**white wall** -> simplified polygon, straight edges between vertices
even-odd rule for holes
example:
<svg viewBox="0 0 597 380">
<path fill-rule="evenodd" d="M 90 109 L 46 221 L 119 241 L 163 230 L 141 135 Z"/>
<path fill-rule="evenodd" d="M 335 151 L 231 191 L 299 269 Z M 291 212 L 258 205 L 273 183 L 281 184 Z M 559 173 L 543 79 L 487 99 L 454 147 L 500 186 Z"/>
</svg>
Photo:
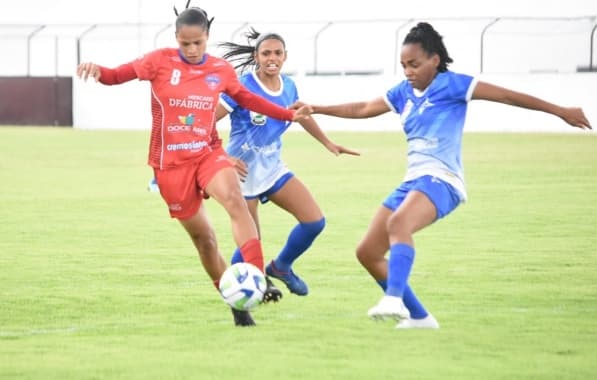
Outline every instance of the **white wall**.
<svg viewBox="0 0 597 380">
<path fill-rule="evenodd" d="M 148 83 L 136 81 L 117 86 L 107 86 L 75 79 L 73 85 L 73 116 L 75 128 L 88 129 L 149 129 L 151 125 L 150 110 L 150 91 Z M 561 105 L 582 107 L 590 120 L 597 129 L 597 73 L 542 73 L 540 74 L 504 74 L 482 75 L 478 79 L 498 85 L 531 94 Z M 382 95 L 402 78 L 385 76 L 341 76 L 327 77 L 299 76 L 295 78 L 302 100 L 311 103 L 329 104 L 370 99 Z M 470 104 L 466 127 L 466 131 L 541 131 L 562 132 L 575 131 L 558 118 L 539 112 L 529 111 L 490 102 L 475 101 Z M 318 115 L 317 119 L 324 130 L 400 130 L 399 119 L 395 114 L 387 114 L 376 118 L 365 120 L 346 120 Z M 221 131 L 228 128 L 228 122 L 225 118 L 218 127 Z"/>
</svg>

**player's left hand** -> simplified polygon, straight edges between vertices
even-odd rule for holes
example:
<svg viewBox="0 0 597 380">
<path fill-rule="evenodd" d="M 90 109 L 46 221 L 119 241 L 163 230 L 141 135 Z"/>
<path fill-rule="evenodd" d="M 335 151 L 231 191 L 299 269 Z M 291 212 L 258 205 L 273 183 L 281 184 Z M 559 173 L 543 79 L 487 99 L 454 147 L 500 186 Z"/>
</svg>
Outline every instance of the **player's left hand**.
<svg viewBox="0 0 597 380">
<path fill-rule="evenodd" d="M 573 126 L 583 129 L 592 129 L 592 128 L 582 109 L 578 108 L 571 107 L 569 108 L 563 108 L 560 116 L 564 121 Z"/>
</svg>

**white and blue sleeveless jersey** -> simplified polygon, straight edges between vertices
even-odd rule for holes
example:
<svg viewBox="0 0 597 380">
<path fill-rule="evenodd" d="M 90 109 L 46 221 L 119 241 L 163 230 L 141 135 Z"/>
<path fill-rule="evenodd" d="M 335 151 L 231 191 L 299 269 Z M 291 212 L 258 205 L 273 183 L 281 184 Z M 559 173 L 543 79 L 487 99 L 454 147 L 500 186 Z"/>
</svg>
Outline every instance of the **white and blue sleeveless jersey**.
<svg viewBox="0 0 597 380">
<path fill-rule="evenodd" d="M 450 184 L 459 192 L 462 201 L 466 201 L 466 193 L 463 166 L 461 160 L 461 153 L 462 137 L 468 103 L 471 99 L 477 81 L 471 76 L 447 71 L 442 73 L 438 73 L 428 87 L 422 92 L 414 89 L 408 81 L 403 81 L 388 91 L 384 98 L 389 107 L 395 112 L 399 113 L 406 136 L 408 147 L 408 166 L 404 181 L 411 180 L 426 175 L 432 175 Z"/>
<path fill-rule="evenodd" d="M 221 94 L 220 103 L 230 112 L 231 125 L 230 138 L 226 150 L 229 155 L 243 160 L 248 165 L 248 175 L 241 187 L 243 196 L 256 196 L 270 189 L 278 179 L 289 171 L 281 159 L 281 151 L 282 145 L 281 136 L 290 126 L 291 122 L 274 119 L 268 117 L 240 107 L 235 101 L 225 94 Z M 240 81 L 246 86 L 248 90 L 265 98 L 283 107 L 288 107 L 299 99 L 295 82 L 287 76 L 281 75 L 280 79 L 281 87 L 279 91 L 272 91 L 262 84 L 254 71 L 241 76 Z"/>
</svg>

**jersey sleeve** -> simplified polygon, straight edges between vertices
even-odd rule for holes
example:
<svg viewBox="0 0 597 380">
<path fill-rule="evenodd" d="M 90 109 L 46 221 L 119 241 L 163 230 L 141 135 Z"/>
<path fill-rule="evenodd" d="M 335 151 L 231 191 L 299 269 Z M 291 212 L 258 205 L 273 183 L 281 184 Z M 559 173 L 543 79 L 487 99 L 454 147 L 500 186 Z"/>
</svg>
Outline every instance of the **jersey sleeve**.
<svg viewBox="0 0 597 380">
<path fill-rule="evenodd" d="M 451 76 L 450 81 L 449 87 L 451 90 L 451 96 L 459 100 L 467 102 L 472 99 L 472 94 L 476 85 L 477 81 L 474 77 L 464 74 L 455 74 Z"/>
<path fill-rule="evenodd" d="M 383 98 L 392 111 L 399 114 L 402 113 L 404 106 L 406 97 L 403 96 L 404 86 L 408 82 L 404 81 L 388 90 Z"/>
<path fill-rule="evenodd" d="M 159 66 L 160 68 L 160 63 L 164 56 L 162 50 L 156 50 L 138 58 L 131 63 L 137 75 L 140 80 L 151 80 L 155 78 L 158 72 Z"/>
<path fill-rule="evenodd" d="M 238 107 L 238 103 L 237 103 L 228 95 L 224 93 L 223 92 L 220 96 L 219 103 L 229 112 L 227 113 L 231 113 Z"/>
<path fill-rule="evenodd" d="M 132 64 L 133 63 L 127 63 L 114 68 L 109 68 L 101 66 L 99 67 L 101 75 L 100 76 L 99 82 L 106 85 L 112 85 L 124 83 L 131 80 L 137 78 L 137 75 Z"/>
<path fill-rule="evenodd" d="M 283 79 L 285 83 L 284 85 L 285 87 L 290 89 L 290 94 L 292 102 L 295 102 L 299 100 L 299 96 L 297 87 L 294 81 L 289 77 L 285 75 L 283 75 Z"/>
</svg>

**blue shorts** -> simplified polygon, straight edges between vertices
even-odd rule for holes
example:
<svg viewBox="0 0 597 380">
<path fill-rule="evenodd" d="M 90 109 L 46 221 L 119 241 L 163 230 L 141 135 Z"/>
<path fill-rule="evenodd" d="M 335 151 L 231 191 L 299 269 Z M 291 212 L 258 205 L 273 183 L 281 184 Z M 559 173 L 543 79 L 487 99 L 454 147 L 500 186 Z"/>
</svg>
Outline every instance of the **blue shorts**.
<svg viewBox="0 0 597 380">
<path fill-rule="evenodd" d="M 415 190 L 424 193 L 431 201 L 435 206 L 437 215 L 435 219 L 440 219 L 444 217 L 454 210 L 461 202 L 459 194 L 452 185 L 436 177 L 430 175 L 426 175 L 415 179 L 404 182 L 385 199 L 383 205 L 393 211 L 399 207 L 411 190 Z"/>
<path fill-rule="evenodd" d="M 245 196 L 245 199 L 249 200 L 259 198 L 260 203 L 264 204 L 268 202 L 270 196 L 280 190 L 294 175 L 292 172 L 287 172 L 278 179 L 269 189 L 262 193 L 258 195 L 252 196 Z"/>
</svg>

